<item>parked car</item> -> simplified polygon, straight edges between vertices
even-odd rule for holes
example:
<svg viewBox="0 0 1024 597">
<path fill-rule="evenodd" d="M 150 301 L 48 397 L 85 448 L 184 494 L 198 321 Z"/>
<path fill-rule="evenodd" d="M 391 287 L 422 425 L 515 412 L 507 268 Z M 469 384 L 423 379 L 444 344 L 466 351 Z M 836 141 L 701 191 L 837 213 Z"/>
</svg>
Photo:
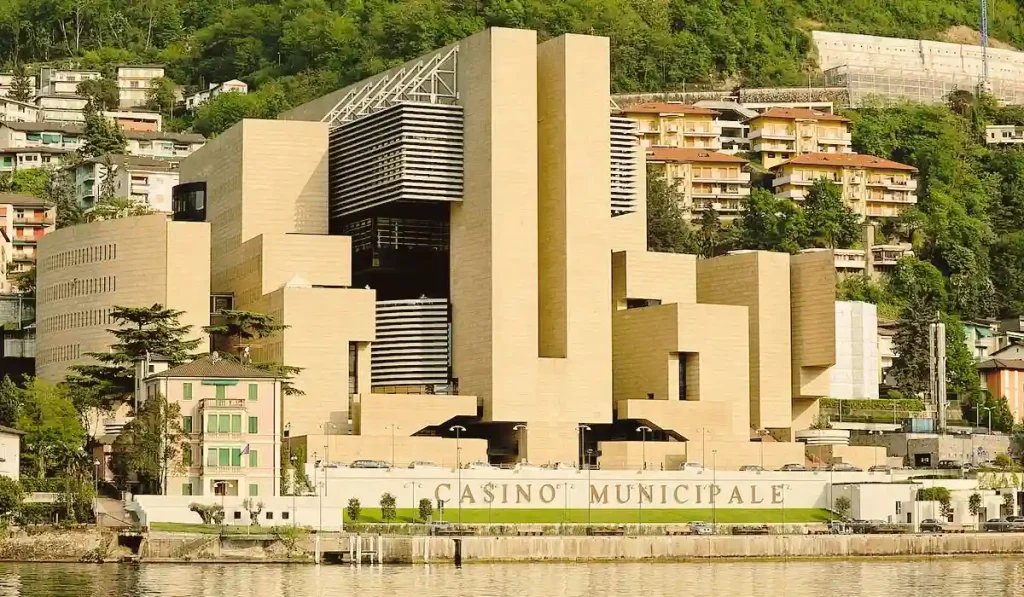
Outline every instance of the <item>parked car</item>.
<svg viewBox="0 0 1024 597">
<path fill-rule="evenodd" d="M 429 461 L 415 461 L 410 463 L 408 467 L 410 469 L 443 469 L 444 467 L 433 462 Z"/>
<path fill-rule="evenodd" d="M 830 534 L 849 534 L 853 532 L 853 530 L 850 525 L 851 524 L 841 521 L 832 521 L 828 523 L 828 530 Z"/>
<path fill-rule="evenodd" d="M 861 472 L 864 470 L 860 468 L 848 463 L 839 462 L 828 465 L 825 470 L 836 472 Z"/>
<path fill-rule="evenodd" d="M 479 461 L 467 463 L 463 468 L 473 470 L 476 469 L 494 469 L 494 466 L 487 462 Z"/>
<path fill-rule="evenodd" d="M 950 470 L 955 470 L 962 469 L 962 465 L 959 461 L 955 460 L 940 460 L 937 465 L 937 469 Z"/>
<path fill-rule="evenodd" d="M 574 470 L 577 468 L 572 463 L 560 462 L 555 462 L 555 463 L 543 465 L 542 468 L 554 470 Z"/>
<path fill-rule="evenodd" d="M 703 471 L 704 467 L 701 463 L 697 462 L 686 462 L 680 465 L 679 470 L 690 471 Z"/>
<path fill-rule="evenodd" d="M 1010 528 L 1010 524 L 1005 518 L 991 518 L 986 521 L 984 525 L 984 530 L 988 532 L 1005 532 Z"/>
<path fill-rule="evenodd" d="M 1007 521 L 1007 530 L 1014 531 L 1024 531 L 1024 516 L 1008 516 L 1004 519 Z"/>
<path fill-rule="evenodd" d="M 893 471 L 892 467 L 885 465 L 875 465 L 868 468 L 868 472 L 889 473 Z"/>
<path fill-rule="evenodd" d="M 540 470 L 544 468 L 543 466 L 537 465 L 524 461 L 517 463 L 513 466 L 513 470 Z"/>
<path fill-rule="evenodd" d="M 921 521 L 920 526 L 920 530 L 925 533 L 932 532 L 940 533 L 944 531 L 944 527 L 942 523 L 938 520 L 929 518 Z"/>
<path fill-rule="evenodd" d="M 322 468 L 330 468 L 334 469 L 341 468 L 349 468 L 348 464 L 341 462 L 336 462 L 330 461 L 332 462 L 326 462 L 322 464 Z"/>
<path fill-rule="evenodd" d="M 754 472 L 760 472 L 765 471 L 763 467 L 759 465 L 742 465 L 739 470 L 741 471 Z"/>
<path fill-rule="evenodd" d="M 788 472 L 805 471 L 809 470 L 803 465 L 801 464 L 792 463 L 788 463 L 776 470 L 779 471 Z"/>
<path fill-rule="evenodd" d="M 689 533 L 693 535 L 709 535 L 713 534 L 713 529 L 711 525 L 707 523 L 703 522 L 688 522 L 689 529 Z"/>
<path fill-rule="evenodd" d="M 352 462 L 350 466 L 352 468 L 375 469 L 386 469 L 391 467 L 386 461 L 364 459 L 362 460 L 357 460 Z"/>
</svg>

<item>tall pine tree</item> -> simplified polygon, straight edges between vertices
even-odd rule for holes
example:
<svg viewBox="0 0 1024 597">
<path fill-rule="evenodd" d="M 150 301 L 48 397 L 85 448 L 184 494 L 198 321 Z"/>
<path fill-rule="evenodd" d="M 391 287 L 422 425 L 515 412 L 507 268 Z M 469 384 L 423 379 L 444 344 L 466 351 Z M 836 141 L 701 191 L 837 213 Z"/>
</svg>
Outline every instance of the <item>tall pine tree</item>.
<svg viewBox="0 0 1024 597">
<path fill-rule="evenodd" d="M 34 96 L 34 87 L 31 77 L 28 75 L 24 66 L 19 64 L 14 69 L 9 92 L 8 97 L 14 100 L 22 102 L 31 102 Z"/>
</svg>

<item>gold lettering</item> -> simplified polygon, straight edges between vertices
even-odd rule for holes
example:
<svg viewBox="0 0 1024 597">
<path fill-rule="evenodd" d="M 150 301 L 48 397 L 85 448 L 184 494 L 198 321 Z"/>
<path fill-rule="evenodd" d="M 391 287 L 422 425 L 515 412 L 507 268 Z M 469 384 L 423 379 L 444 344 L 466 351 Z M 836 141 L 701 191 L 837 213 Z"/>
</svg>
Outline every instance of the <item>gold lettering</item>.
<svg viewBox="0 0 1024 597">
<path fill-rule="evenodd" d="M 525 503 L 531 503 L 532 484 L 526 484 L 524 490 L 522 485 L 516 484 L 516 504 L 521 503 L 525 501 Z"/>
<path fill-rule="evenodd" d="M 752 497 L 751 498 L 750 503 L 755 504 L 759 504 L 764 502 L 763 498 L 758 499 L 758 489 L 757 485 L 751 485 L 751 493 Z"/>
<path fill-rule="evenodd" d="M 439 484 L 435 490 L 435 500 L 440 500 L 444 502 L 450 501 L 441 496 L 441 488 L 446 488 L 446 495 L 451 489 L 451 483 L 443 483 Z"/>
<path fill-rule="evenodd" d="M 702 487 L 700 484 L 696 484 L 698 485 L 695 485 L 697 497 L 696 495 L 696 503 L 701 505 L 702 501 Z"/>
<path fill-rule="evenodd" d="M 484 500 L 483 498 L 484 503 L 490 504 L 494 502 L 495 497 L 492 489 L 496 486 L 493 483 L 489 483 L 483 486 Z"/>
<path fill-rule="evenodd" d="M 608 504 L 608 487 L 606 483 L 599 492 L 594 485 L 590 485 L 590 503 L 592 504 L 599 503 Z"/>
<path fill-rule="evenodd" d="M 777 504 L 784 503 L 784 485 L 772 485 L 772 503 Z"/>
<path fill-rule="evenodd" d="M 659 487 L 661 487 L 661 504 L 663 505 L 667 504 L 667 486 L 663 484 Z"/>
<path fill-rule="evenodd" d="M 465 485 L 463 491 L 460 502 L 467 502 L 471 504 L 475 504 L 476 502 L 469 485 Z"/>
<path fill-rule="evenodd" d="M 743 500 L 738 486 L 734 486 L 729 499 L 729 504 L 737 503 L 739 504 L 743 504 Z"/>
<path fill-rule="evenodd" d="M 623 504 L 631 502 L 631 493 L 632 485 L 630 484 L 625 485 L 626 492 L 626 496 L 627 497 L 623 498 L 621 493 L 623 486 L 616 484 L 616 499 L 619 504 Z"/>
<path fill-rule="evenodd" d="M 503 484 L 502 487 L 502 503 L 507 505 L 508 501 L 508 484 Z"/>
<path fill-rule="evenodd" d="M 721 489 L 719 485 L 715 484 L 716 485 L 709 485 L 710 501 L 713 505 L 716 503 L 716 497 L 721 493 Z"/>
<path fill-rule="evenodd" d="M 646 485 L 638 484 L 638 494 L 639 502 L 642 504 L 645 497 L 646 497 L 648 504 L 653 502 L 653 485 Z"/>
<path fill-rule="evenodd" d="M 689 491 L 689 486 L 680 484 L 676 486 L 673 492 L 673 498 L 677 504 L 684 504 L 688 502 L 688 498 L 679 498 L 679 492 L 681 488 L 685 491 Z"/>
<path fill-rule="evenodd" d="M 550 503 L 555 500 L 556 491 L 554 486 L 550 484 L 545 484 L 540 487 L 539 494 L 540 500 L 544 503 Z M 550 489 L 550 496 L 546 498 L 545 491 Z"/>
</svg>

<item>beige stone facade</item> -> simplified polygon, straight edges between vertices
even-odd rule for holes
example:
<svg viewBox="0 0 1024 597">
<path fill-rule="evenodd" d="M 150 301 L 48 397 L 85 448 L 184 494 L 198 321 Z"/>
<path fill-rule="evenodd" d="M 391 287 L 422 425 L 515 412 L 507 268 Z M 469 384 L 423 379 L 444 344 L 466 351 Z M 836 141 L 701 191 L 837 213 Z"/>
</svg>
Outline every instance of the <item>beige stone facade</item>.
<svg viewBox="0 0 1024 597">
<path fill-rule="evenodd" d="M 201 327 L 209 325 L 209 224 L 171 221 L 160 214 L 98 222 L 65 228 L 48 233 L 38 242 L 37 279 L 37 338 L 36 375 L 50 383 L 61 382 L 71 365 L 91 362 L 86 353 L 107 351 L 115 339 L 107 330 L 115 325 L 109 315 L 115 306 L 144 306 L 159 304 L 185 312 L 179 322 L 191 326 L 195 337 L 205 337 Z"/>
</svg>

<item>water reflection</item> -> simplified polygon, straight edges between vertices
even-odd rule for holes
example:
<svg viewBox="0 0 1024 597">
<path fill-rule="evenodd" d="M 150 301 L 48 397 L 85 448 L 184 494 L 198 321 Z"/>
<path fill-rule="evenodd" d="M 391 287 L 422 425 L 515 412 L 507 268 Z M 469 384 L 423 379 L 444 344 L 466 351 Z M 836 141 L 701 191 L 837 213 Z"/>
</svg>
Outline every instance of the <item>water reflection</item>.
<svg viewBox="0 0 1024 597">
<path fill-rule="evenodd" d="M 462 569 L 446 566 L 374 567 L 246 565 L 151 565 L 0 564 L 0 597 L 251 597 L 415 596 L 420 597 L 532 595 L 567 597 L 590 597 L 606 595 L 676 595 L 681 594 L 807 597 L 882 596 L 1024 596 L 1024 558 L 951 557 L 909 561 L 890 560 L 690 563 L 686 564 L 532 564 L 469 565 Z"/>
</svg>

